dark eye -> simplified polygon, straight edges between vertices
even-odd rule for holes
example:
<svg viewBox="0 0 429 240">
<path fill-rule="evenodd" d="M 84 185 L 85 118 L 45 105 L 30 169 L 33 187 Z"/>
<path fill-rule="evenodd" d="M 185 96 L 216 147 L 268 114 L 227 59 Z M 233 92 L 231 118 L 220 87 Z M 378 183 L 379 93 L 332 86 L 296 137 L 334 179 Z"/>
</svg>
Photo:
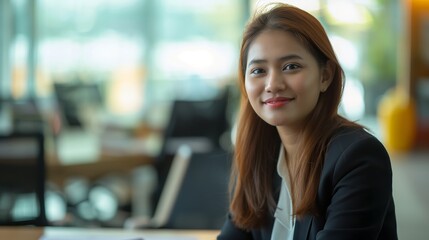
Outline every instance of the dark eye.
<svg viewBox="0 0 429 240">
<path fill-rule="evenodd" d="M 256 69 L 252 69 L 250 73 L 253 74 L 257 75 L 260 74 L 264 73 L 265 71 L 263 69 L 259 68 L 254 68 Z"/>
<path fill-rule="evenodd" d="M 290 71 L 295 70 L 299 68 L 300 68 L 300 66 L 296 64 L 288 64 L 284 66 L 282 70 L 285 71 Z"/>
</svg>

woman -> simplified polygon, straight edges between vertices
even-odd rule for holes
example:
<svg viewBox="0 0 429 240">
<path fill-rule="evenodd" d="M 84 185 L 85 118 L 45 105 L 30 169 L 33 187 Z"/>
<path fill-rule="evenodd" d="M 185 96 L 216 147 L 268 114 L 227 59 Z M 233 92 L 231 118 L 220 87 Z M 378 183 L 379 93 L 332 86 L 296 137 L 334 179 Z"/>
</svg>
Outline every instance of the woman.
<svg viewBox="0 0 429 240">
<path fill-rule="evenodd" d="M 339 116 L 337 112 L 343 88 L 344 74 L 322 25 L 310 14 L 290 5 L 278 4 L 269 10 L 256 16 L 246 27 L 242 42 L 239 69 L 240 86 L 242 94 L 233 169 L 231 178 L 232 196 L 228 218 L 217 240 L 264 239 L 397 239 L 395 211 L 392 195 L 392 174 L 389 156 L 382 144 L 359 125 Z"/>
</svg>

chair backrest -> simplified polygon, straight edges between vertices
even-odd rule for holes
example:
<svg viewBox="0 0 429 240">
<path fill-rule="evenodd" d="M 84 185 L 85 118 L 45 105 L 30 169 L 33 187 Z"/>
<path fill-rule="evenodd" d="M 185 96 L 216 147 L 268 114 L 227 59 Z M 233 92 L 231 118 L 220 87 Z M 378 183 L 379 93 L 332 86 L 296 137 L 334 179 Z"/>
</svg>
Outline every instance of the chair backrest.
<svg viewBox="0 0 429 240">
<path fill-rule="evenodd" d="M 171 154 L 175 154 L 177 149 L 170 145 L 179 146 L 184 143 L 193 148 L 193 152 L 197 151 L 207 151 L 207 148 L 221 148 L 221 137 L 225 132 L 229 130 L 229 124 L 227 114 L 227 110 L 229 102 L 229 92 L 225 89 L 216 97 L 210 99 L 200 100 L 175 100 L 173 103 L 171 113 L 166 127 L 164 133 L 164 144 L 161 153 Z M 203 147 L 201 150 L 197 149 L 201 146 Z M 173 140 L 174 144 L 171 143 Z"/>
<path fill-rule="evenodd" d="M 171 217 L 172 211 L 175 205 L 177 198 L 182 187 L 184 178 L 186 177 L 190 161 L 192 157 L 192 152 L 190 147 L 186 145 L 181 145 L 173 159 L 167 178 L 160 196 L 159 201 L 155 210 L 152 218 L 150 222 L 150 227 L 159 228 L 165 226 Z"/>
<path fill-rule="evenodd" d="M 13 133 L 6 135 L 0 135 L 0 225 L 33 225 L 42 226 L 46 225 L 45 206 L 44 196 L 45 192 L 45 166 L 44 159 L 45 155 L 44 146 L 44 137 L 42 133 Z"/>
<path fill-rule="evenodd" d="M 198 153 L 216 151 L 223 148 L 221 142 L 221 138 L 229 129 L 229 125 L 227 115 L 227 110 L 229 93 L 225 90 L 219 97 L 211 99 L 201 100 L 177 100 L 173 102 L 171 114 L 163 135 L 163 144 L 155 162 L 155 167 L 157 171 L 158 177 L 157 181 L 158 185 L 153 195 L 152 202 L 155 210 L 165 183 L 168 173 L 169 175 L 170 166 L 179 146 L 184 145 L 191 147 L 193 153 Z"/>
<path fill-rule="evenodd" d="M 224 223 L 228 207 L 229 198 L 228 187 L 232 157 L 231 153 L 222 150 L 205 153 L 194 153 L 191 157 L 184 177 L 182 181 L 168 220 L 163 228 L 180 229 L 220 229 Z"/>
</svg>

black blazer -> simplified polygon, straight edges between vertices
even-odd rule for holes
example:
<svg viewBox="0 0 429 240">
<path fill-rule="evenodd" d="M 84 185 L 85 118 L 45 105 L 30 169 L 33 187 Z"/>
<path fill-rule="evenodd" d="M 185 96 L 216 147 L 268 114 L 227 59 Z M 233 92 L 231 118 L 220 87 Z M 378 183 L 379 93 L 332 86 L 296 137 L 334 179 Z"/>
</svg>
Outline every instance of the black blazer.
<svg viewBox="0 0 429 240">
<path fill-rule="evenodd" d="M 392 190 L 392 173 L 390 159 L 383 145 L 373 136 L 364 130 L 345 128 L 334 135 L 327 149 L 325 160 L 321 175 L 317 198 L 317 203 L 322 211 L 321 217 L 310 215 L 296 221 L 294 236 L 294 240 L 317 239 L 341 240 L 345 239 L 352 240 L 361 240 L 380 239 L 393 240 L 397 239 L 396 218 Z M 218 240 L 270 240 L 275 216 L 270 216 L 269 224 L 262 228 L 245 231 L 235 227 L 229 216 L 221 230 Z M 280 187 L 280 179 L 278 175 L 276 183 Z"/>
</svg>

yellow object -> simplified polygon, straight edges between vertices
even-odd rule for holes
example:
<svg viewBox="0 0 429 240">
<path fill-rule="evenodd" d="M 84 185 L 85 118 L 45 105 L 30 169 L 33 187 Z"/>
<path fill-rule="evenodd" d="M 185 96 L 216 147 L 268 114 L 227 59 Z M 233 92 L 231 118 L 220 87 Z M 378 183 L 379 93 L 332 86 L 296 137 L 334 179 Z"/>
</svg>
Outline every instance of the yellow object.
<svg viewBox="0 0 429 240">
<path fill-rule="evenodd" d="M 389 152 L 401 152 L 410 151 L 414 146 L 416 138 L 417 123 L 415 102 L 411 99 L 403 88 L 398 87 L 393 89 L 388 90 L 382 98 L 378 107 L 378 116 L 383 136 L 383 140 L 386 147 Z"/>
</svg>

